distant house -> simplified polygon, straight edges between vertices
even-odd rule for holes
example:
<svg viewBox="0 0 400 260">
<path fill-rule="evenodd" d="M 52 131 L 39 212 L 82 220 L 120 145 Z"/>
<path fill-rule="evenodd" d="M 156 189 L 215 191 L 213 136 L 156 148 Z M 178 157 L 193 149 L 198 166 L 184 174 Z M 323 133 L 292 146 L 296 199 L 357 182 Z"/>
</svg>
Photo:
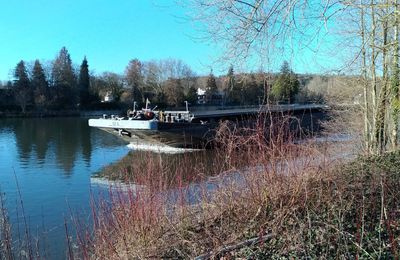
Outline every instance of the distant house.
<svg viewBox="0 0 400 260">
<path fill-rule="evenodd" d="M 206 91 L 200 88 L 198 88 L 197 91 L 197 104 L 205 104 L 206 102 L 206 94 L 205 96 Z"/>
<path fill-rule="evenodd" d="M 111 102 L 115 101 L 114 100 L 114 96 L 113 96 L 111 91 L 108 91 L 103 98 L 102 102 L 106 103 Z"/>
<path fill-rule="evenodd" d="M 218 93 L 212 95 L 211 97 L 206 95 L 206 91 L 200 88 L 198 88 L 197 91 L 197 104 L 205 104 L 220 105 L 222 104 L 224 96 L 224 93 L 221 93 L 221 91 L 218 91 Z"/>
</svg>

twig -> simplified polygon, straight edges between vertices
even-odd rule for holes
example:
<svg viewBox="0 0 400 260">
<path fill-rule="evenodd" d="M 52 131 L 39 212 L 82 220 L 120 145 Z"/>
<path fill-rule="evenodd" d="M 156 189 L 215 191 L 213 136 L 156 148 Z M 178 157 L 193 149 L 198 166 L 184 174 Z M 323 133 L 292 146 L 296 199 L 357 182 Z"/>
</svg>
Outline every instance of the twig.
<svg viewBox="0 0 400 260">
<path fill-rule="evenodd" d="M 272 236 L 271 232 L 261 237 L 257 237 L 246 240 L 230 246 L 225 246 L 221 249 L 214 252 L 212 251 L 194 258 L 196 260 L 202 260 L 209 259 L 214 256 L 224 254 L 228 252 L 236 250 L 240 248 L 256 244 L 264 241 L 271 238 Z"/>
</svg>

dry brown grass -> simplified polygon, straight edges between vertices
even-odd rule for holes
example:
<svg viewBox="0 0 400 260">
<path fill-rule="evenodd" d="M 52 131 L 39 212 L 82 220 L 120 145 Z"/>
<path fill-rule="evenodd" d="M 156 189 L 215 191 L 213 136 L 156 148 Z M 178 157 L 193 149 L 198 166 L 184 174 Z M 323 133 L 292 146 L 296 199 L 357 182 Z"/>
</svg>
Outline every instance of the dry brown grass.
<svg viewBox="0 0 400 260">
<path fill-rule="evenodd" d="M 205 177 L 209 168 L 202 164 L 168 168 L 158 159 L 150 157 L 141 164 L 132 163 L 131 169 L 142 188 L 127 190 L 110 190 L 111 201 L 99 200 L 93 203 L 94 224 L 91 239 L 88 243 L 80 243 L 80 254 L 86 258 L 107 259 L 189 258 L 209 253 L 204 258 L 226 256 L 265 259 L 281 257 L 342 258 L 353 258 L 358 257 L 375 258 L 398 257 L 400 238 L 400 208 L 398 187 L 400 176 L 397 166 L 400 161 L 400 153 L 395 153 L 383 158 L 371 158 L 342 166 L 328 153 L 330 149 L 318 149 L 318 145 L 310 143 L 300 145 L 294 143 L 286 125 L 269 124 L 268 131 L 262 123 L 255 129 L 235 129 L 222 124 L 217 137 L 220 143 L 214 162 L 219 175 L 212 178 L 198 179 L 195 184 L 185 177 L 188 173 Z M 264 237 L 267 233 L 268 239 L 259 243 L 246 244 L 231 251 L 223 249 L 251 238 Z M 174 176 L 172 185 L 165 172 Z"/>
</svg>

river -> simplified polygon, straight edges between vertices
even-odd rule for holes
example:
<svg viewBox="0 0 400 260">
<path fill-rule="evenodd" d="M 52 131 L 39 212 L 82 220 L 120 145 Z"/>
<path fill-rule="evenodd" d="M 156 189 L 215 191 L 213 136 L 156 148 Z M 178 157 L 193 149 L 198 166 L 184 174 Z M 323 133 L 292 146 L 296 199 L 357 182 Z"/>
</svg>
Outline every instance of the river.
<svg viewBox="0 0 400 260">
<path fill-rule="evenodd" d="M 33 237 L 39 237 L 44 244 L 47 258 L 54 259 L 60 259 L 65 258 L 66 253 L 65 249 L 66 243 L 64 220 L 70 220 L 71 211 L 89 219 L 90 213 L 90 200 L 91 192 L 96 193 L 98 188 L 91 186 L 90 177 L 103 167 L 122 158 L 129 150 L 125 144 L 116 137 L 100 130 L 88 127 L 87 119 L 81 118 L 53 118 L 37 119 L 29 118 L 27 119 L 0 119 L 0 187 L 10 219 L 14 239 L 19 236 L 24 237 L 24 218 L 19 193 L 20 192 L 27 224 Z"/>
</svg>

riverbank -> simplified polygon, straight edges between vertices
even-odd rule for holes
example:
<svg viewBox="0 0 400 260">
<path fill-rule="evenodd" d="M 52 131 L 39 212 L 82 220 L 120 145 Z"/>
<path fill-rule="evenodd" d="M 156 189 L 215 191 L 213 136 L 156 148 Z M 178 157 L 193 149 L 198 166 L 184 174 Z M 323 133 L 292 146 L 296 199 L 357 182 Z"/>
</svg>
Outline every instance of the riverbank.
<svg viewBox="0 0 400 260">
<path fill-rule="evenodd" d="M 298 145 L 281 136 L 270 142 L 263 142 L 256 134 L 250 137 L 227 136 L 223 146 L 213 156 L 213 165 L 218 168 L 211 178 L 218 178 L 210 194 L 210 181 L 198 181 L 195 196 L 190 181 L 183 175 L 190 171 L 193 176 L 209 176 L 207 165 L 201 163 L 182 168 L 178 171 L 155 156 L 142 156 L 144 160 L 137 165 L 136 159 L 130 162 L 130 180 L 139 181 L 142 189 L 129 192 L 113 190 L 111 196 L 111 204 L 99 203 L 96 207 L 96 216 L 93 239 L 88 243 L 80 244 L 81 253 L 96 258 L 191 258 L 206 259 L 212 257 L 230 256 L 237 258 L 267 259 L 281 257 L 306 258 L 354 258 L 358 257 L 381 258 L 399 257 L 400 243 L 400 209 L 398 185 L 400 181 L 400 152 L 393 152 L 380 157 L 361 157 L 349 162 L 332 155 L 331 149 L 317 149 L 315 145 L 307 143 Z M 232 177 L 238 172 L 246 172 L 241 178 Z M 129 159 L 123 163 L 129 165 Z M 166 173 L 175 173 L 172 177 Z M 196 204 L 192 203 L 196 195 Z"/>
</svg>

